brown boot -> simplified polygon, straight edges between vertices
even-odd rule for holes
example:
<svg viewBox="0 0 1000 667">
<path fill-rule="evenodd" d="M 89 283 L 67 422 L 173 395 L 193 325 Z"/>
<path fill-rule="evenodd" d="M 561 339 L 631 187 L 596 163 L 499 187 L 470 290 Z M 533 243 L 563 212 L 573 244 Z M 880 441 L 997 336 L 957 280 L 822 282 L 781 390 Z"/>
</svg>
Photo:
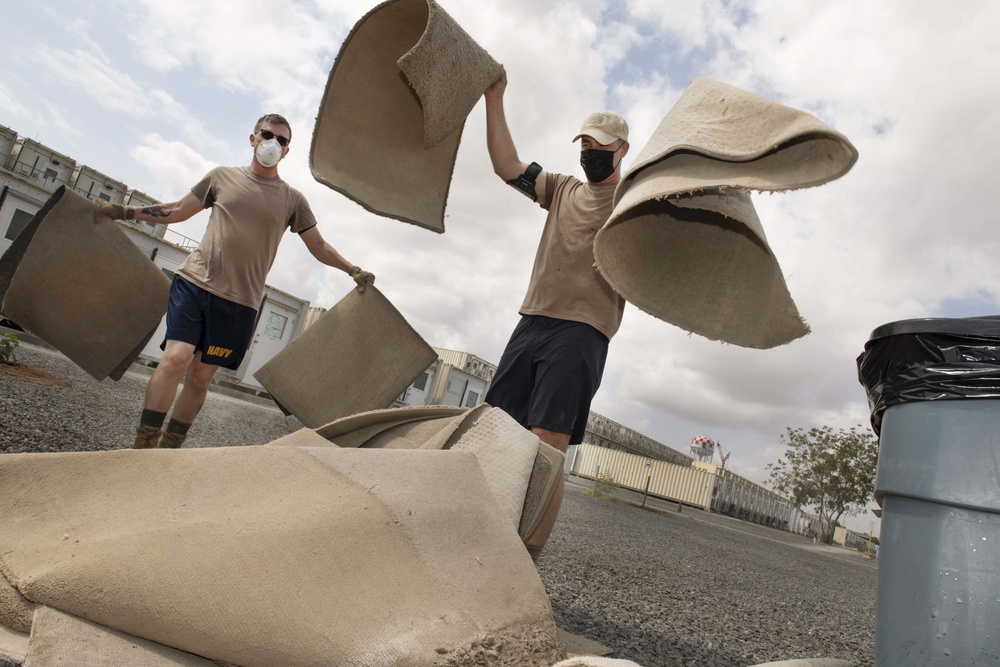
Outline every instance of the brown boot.
<svg viewBox="0 0 1000 667">
<path fill-rule="evenodd" d="M 187 435 L 182 435 L 168 431 L 164 431 L 159 441 L 158 448 L 180 448 L 185 440 Z"/>
<path fill-rule="evenodd" d="M 162 432 L 159 428 L 147 425 L 138 426 L 134 449 L 140 449 L 155 448 Z"/>
</svg>

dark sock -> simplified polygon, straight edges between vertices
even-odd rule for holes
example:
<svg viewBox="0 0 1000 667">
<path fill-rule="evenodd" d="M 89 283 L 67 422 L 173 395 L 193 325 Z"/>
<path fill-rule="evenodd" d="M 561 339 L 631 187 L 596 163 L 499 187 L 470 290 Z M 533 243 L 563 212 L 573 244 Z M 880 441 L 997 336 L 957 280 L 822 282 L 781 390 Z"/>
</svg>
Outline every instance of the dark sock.
<svg viewBox="0 0 1000 667">
<path fill-rule="evenodd" d="M 181 436 L 186 436 L 191 424 L 181 422 L 171 418 L 166 427 L 166 431 Z"/>
<path fill-rule="evenodd" d="M 154 410 L 144 409 L 141 414 L 140 422 L 140 426 L 150 426 L 159 429 L 161 428 L 166 417 L 166 413 L 153 411 Z"/>
</svg>

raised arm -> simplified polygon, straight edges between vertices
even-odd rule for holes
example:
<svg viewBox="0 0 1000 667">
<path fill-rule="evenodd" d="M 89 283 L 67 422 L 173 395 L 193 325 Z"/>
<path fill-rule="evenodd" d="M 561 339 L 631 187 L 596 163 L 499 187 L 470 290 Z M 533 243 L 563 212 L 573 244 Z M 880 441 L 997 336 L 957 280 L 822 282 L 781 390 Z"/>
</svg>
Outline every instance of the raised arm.
<svg viewBox="0 0 1000 667">
<path fill-rule="evenodd" d="M 506 120 L 504 106 L 504 95 L 507 84 L 507 77 L 506 72 L 501 65 L 501 78 L 485 91 L 487 122 L 487 147 L 495 173 L 506 182 L 515 178 L 525 171 L 528 166 L 520 161 Z"/>
<path fill-rule="evenodd" d="M 541 196 L 545 180 L 538 181 L 537 177 L 542 168 L 535 163 L 527 164 L 520 160 L 506 121 L 504 106 L 504 96 L 507 83 L 506 70 L 501 65 L 501 77 L 485 91 L 487 122 L 487 147 L 495 173 L 508 184 L 535 201 Z"/>
<path fill-rule="evenodd" d="M 158 224 L 172 224 L 187 220 L 203 209 L 202 202 L 190 191 L 185 197 L 176 202 L 146 206 L 141 208 L 124 206 L 120 204 L 102 204 L 100 208 L 101 213 L 113 219 L 128 220 L 133 219 Z"/>
</svg>

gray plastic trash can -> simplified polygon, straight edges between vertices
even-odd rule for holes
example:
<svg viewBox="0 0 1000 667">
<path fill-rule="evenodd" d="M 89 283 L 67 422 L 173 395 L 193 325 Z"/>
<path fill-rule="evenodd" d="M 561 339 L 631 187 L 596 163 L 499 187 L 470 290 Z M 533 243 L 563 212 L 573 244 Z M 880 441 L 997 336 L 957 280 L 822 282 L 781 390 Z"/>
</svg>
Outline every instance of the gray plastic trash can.
<svg viewBox="0 0 1000 667">
<path fill-rule="evenodd" d="M 876 632 L 876 667 L 979 665 L 1000 665 L 1000 318 L 983 318 L 910 320 L 888 324 L 875 330 L 858 360 L 859 378 L 868 392 L 873 427 L 881 439 L 875 496 L 882 509 Z"/>
</svg>

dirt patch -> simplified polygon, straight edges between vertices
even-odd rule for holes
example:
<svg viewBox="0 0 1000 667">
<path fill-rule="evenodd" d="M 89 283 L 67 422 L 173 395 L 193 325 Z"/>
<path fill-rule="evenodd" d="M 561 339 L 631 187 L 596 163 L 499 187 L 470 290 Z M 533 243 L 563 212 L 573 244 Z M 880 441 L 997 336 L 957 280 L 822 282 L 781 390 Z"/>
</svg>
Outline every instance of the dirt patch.
<svg viewBox="0 0 1000 667">
<path fill-rule="evenodd" d="M 0 363 L 0 374 L 14 377 L 33 382 L 46 385 L 67 388 L 72 386 L 70 381 L 50 373 L 48 371 L 23 364 L 16 364 Z"/>
</svg>

